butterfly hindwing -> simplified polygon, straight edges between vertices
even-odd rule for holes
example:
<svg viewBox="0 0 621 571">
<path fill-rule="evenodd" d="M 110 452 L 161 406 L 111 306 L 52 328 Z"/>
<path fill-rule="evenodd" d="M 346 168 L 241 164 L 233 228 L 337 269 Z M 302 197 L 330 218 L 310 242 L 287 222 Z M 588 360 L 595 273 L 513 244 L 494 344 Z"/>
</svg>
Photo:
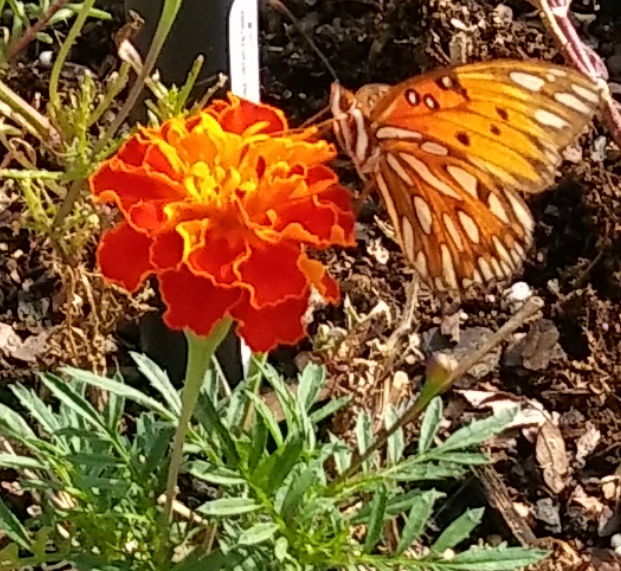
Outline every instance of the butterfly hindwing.
<svg viewBox="0 0 621 571">
<path fill-rule="evenodd" d="M 436 290 L 460 290 L 478 284 L 507 279 L 518 269 L 532 240 L 533 222 L 529 210 L 517 192 L 537 193 L 551 184 L 561 159 L 560 151 L 577 137 L 594 114 L 600 100 L 599 88 L 586 76 L 571 69 L 546 63 L 501 60 L 434 71 L 390 87 L 385 85 L 364 87 L 354 96 L 339 86 L 333 87 L 333 108 L 337 133 L 361 174 L 374 178 L 391 218 L 404 253 L 430 287 Z"/>
</svg>

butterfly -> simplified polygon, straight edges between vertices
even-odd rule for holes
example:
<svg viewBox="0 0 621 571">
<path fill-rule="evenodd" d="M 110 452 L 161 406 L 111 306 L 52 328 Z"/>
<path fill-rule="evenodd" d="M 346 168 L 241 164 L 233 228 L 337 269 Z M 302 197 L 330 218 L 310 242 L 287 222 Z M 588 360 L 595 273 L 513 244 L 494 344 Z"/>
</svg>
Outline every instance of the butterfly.
<svg viewBox="0 0 621 571">
<path fill-rule="evenodd" d="M 391 220 L 401 249 L 423 281 L 435 292 L 458 291 L 509 279 L 518 271 L 533 240 L 534 220 L 520 193 L 538 193 L 553 184 L 563 148 L 574 141 L 592 118 L 600 103 L 600 89 L 588 77 L 573 69 L 548 63 L 505 60 L 494 60 L 433 71 L 395 85 L 373 84 L 364 86 L 355 94 L 336 83 L 332 85 L 330 102 L 336 136 L 343 149 L 351 158 L 360 174 L 378 189 Z"/>
</svg>

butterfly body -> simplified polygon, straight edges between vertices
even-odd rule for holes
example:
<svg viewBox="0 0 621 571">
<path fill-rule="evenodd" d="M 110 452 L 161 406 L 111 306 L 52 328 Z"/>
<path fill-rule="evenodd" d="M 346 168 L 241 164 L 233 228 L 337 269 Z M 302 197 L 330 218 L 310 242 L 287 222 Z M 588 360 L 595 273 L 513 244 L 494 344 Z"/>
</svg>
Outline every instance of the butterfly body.
<svg viewBox="0 0 621 571">
<path fill-rule="evenodd" d="M 426 283 L 436 291 L 461 290 L 477 285 L 509 279 L 519 268 L 532 241 L 534 225 L 532 215 L 519 193 L 538 193 L 552 183 L 561 160 L 561 151 L 577 137 L 594 114 L 600 100 L 598 87 L 585 76 L 571 69 L 546 63 L 501 60 L 434 71 L 391 87 L 381 84 L 366 86 L 354 94 L 335 83 L 332 88 L 331 103 L 337 137 L 362 176 L 370 178 L 378 189 L 389 214 L 403 252 Z"/>
</svg>

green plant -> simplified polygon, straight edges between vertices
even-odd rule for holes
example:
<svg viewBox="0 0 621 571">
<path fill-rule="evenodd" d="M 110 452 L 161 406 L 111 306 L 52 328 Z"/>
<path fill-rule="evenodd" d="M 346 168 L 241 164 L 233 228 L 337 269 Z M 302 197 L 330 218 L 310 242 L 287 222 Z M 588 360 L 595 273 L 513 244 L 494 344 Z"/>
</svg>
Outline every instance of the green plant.
<svg viewBox="0 0 621 571">
<path fill-rule="evenodd" d="M 51 34 L 43 30 L 66 22 L 85 9 L 85 3 L 73 3 L 48 0 L 39 0 L 35 2 L 25 2 L 18 0 L 0 0 L 0 14 L 8 14 L 11 22 L 4 30 L 3 36 L 0 42 L 0 51 L 2 60 L 5 64 L 16 54 L 14 48 L 20 43 L 24 44 L 23 40 L 29 31 L 33 32 L 33 38 L 43 43 L 52 44 L 53 40 Z M 88 17 L 106 20 L 111 18 L 110 14 L 102 10 L 91 7 L 86 7 Z M 37 23 L 41 23 L 34 29 L 32 27 Z"/>
<path fill-rule="evenodd" d="M 169 449 L 182 401 L 164 373 L 143 356 L 133 355 L 138 367 L 161 397 L 161 402 L 123 383 L 120 377 L 107 379 L 82 370 L 65 369 L 70 382 L 49 374 L 41 375 L 42 382 L 61 403 L 54 411 L 32 391 L 16 384 L 11 390 L 38 425 L 35 432 L 23 416 L 0 404 L 0 432 L 22 451 L 0 453 L 0 466 L 20 472 L 20 486 L 38 500 L 41 512 L 23 523 L 0 502 L 0 525 L 12 541 L 0 554 L 0 570 L 67 560 L 78 569 L 134 570 L 249 569 L 358 569 L 361 565 L 377 569 L 482 570 L 514 569 L 538 561 L 543 552 L 509 547 L 472 547 L 455 554 L 481 520 L 482 510 L 469 510 L 436 536 L 428 534 L 436 503 L 444 496 L 428 483 L 463 475 L 469 466 L 488 462 L 475 446 L 502 430 L 513 414 L 505 413 L 472 423 L 436 444 L 442 413 L 441 400 L 433 400 L 422 423 L 417 450 L 406 456 L 403 432 L 399 429 L 389 438 L 386 461 L 382 462 L 377 454 L 366 460 L 352 477 L 342 478 L 357 453 L 369 448 L 373 440 L 370 418 L 361 414 L 356 427 L 356 450 L 332 434 L 326 443 L 317 438 L 316 424 L 345 404 L 344 398 L 313 408 L 325 379 L 322 367 L 309 366 L 300 377 L 295 395 L 274 370 L 263 362 L 255 362 L 247 381 L 223 398 L 214 370 L 209 371 L 202 386 L 195 419 L 186 439 L 184 472 L 216 488 L 217 497 L 201 504 L 193 513 L 179 509 L 172 527 L 160 513 Z M 281 424 L 258 395 L 257 388 L 264 379 L 275 390 L 285 420 Z M 107 391 L 108 401 L 102 413 L 95 410 L 84 396 L 87 385 Z M 125 402 L 130 400 L 144 408 L 130 428 L 121 429 Z M 384 543 L 384 527 L 390 520 L 402 522 L 396 546 Z M 390 408 L 385 424 L 394 425 L 399 412 Z"/>
</svg>

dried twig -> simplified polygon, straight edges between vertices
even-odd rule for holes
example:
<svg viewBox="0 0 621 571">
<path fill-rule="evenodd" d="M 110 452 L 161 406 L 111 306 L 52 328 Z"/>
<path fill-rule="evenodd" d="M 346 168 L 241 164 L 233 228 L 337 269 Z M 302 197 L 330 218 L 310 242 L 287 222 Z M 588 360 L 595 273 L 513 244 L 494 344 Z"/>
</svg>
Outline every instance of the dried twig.
<svg viewBox="0 0 621 571">
<path fill-rule="evenodd" d="M 542 307 L 543 303 L 539 297 L 533 297 L 526 302 L 519 311 L 515 314 L 495 333 L 489 336 L 481 346 L 470 355 L 461 361 L 452 371 L 448 372 L 442 386 L 444 390 L 450 387 L 454 381 L 467 372 L 485 355 L 505 339 L 537 311 Z M 352 476 L 367 459 L 374 453 L 385 446 L 389 438 L 398 430 L 415 420 L 422 412 L 431 399 L 423 397 L 425 390 L 417 400 L 390 429 L 382 429 L 377 435 L 372 445 L 361 455 L 354 457 L 349 469 L 339 476 L 338 481 L 345 481 Z"/>
<path fill-rule="evenodd" d="M 12 46 L 8 57 L 9 61 L 13 59 L 22 51 L 26 48 L 31 41 L 33 41 L 37 34 L 46 26 L 53 16 L 67 4 L 69 0 L 56 0 L 52 4 L 41 18 L 26 30 L 19 40 Z"/>
</svg>

